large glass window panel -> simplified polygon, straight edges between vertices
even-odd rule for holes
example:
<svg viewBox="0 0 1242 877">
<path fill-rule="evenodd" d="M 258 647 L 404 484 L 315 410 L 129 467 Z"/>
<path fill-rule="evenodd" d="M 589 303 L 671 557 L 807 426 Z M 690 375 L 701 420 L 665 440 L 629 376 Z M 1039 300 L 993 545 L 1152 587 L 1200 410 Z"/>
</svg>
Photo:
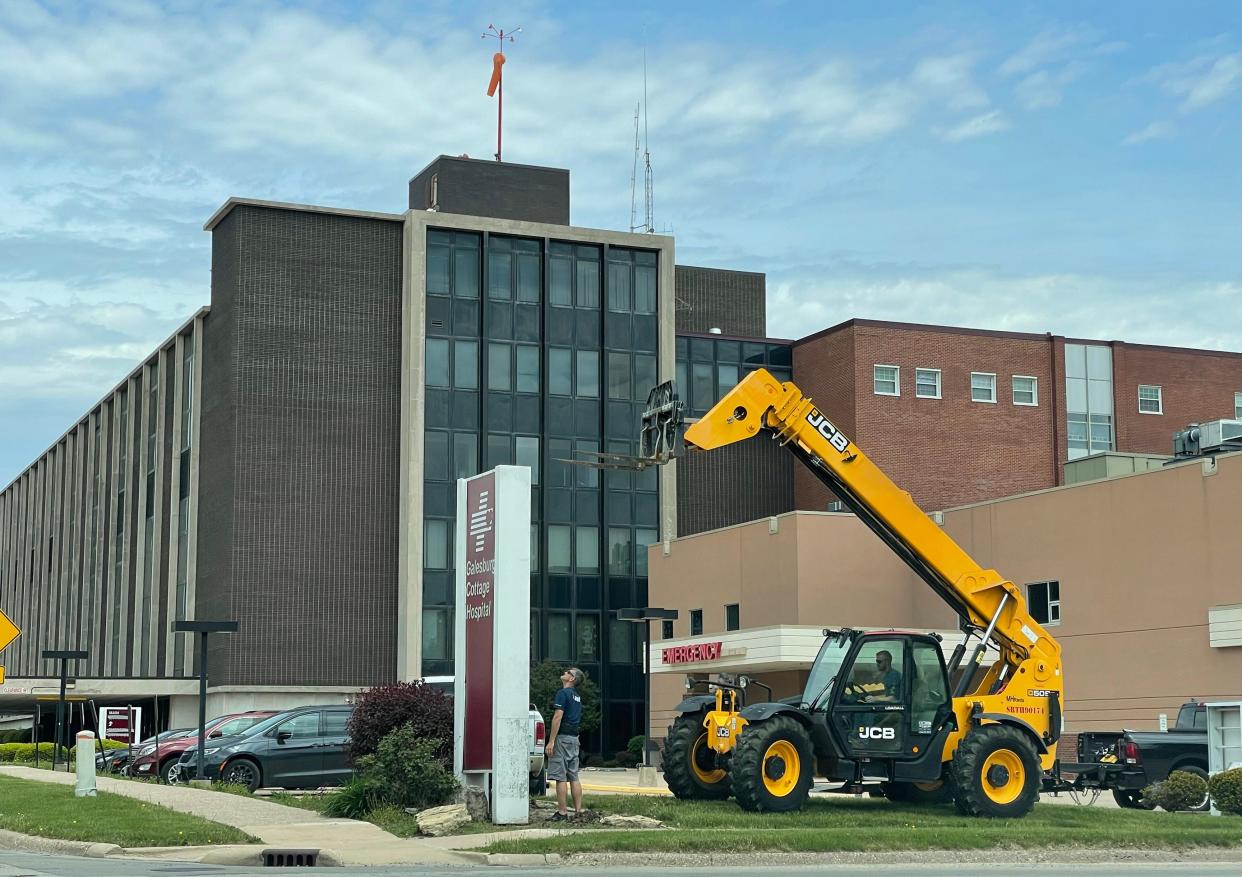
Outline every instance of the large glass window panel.
<svg viewBox="0 0 1242 877">
<path fill-rule="evenodd" d="M 448 295 L 450 291 L 450 269 L 451 251 L 449 247 L 444 245 L 429 245 L 427 253 L 427 293 Z"/>
<path fill-rule="evenodd" d="M 548 613 L 548 658 L 553 660 L 564 661 L 572 660 L 571 651 L 570 615 L 563 613 Z M 550 709 L 550 705 L 544 708 Z"/>
<path fill-rule="evenodd" d="M 520 302 L 537 303 L 540 299 L 540 260 L 537 253 L 523 253 L 516 254 L 517 264 L 517 297 Z"/>
<path fill-rule="evenodd" d="M 718 388 L 717 399 L 721 398 L 725 394 L 733 389 L 737 384 L 739 380 L 739 370 L 737 364 L 726 364 L 722 363 L 717 365 L 717 374 Z"/>
<path fill-rule="evenodd" d="M 628 262 L 619 262 L 610 260 L 608 264 L 608 304 L 609 310 L 619 312 L 629 312 L 633 310 L 630 283 L 630 266 Z"/>
<path fill-rule="evenodd" d="M 575 553 L 576 569 L 579 574 L 597 574 L 599 570 L 599 528 L 592 526 L 580 526 L 575 528 Z"/>
<path fill-rule="evenodd" d="M 576 395 L 584 397 L 599 397 L 599 352 L 594 350 L 577 350 L 576 355 Z"/>
<path fill-rule="evenodd" d="M 454 479 L 468 478 L 478 473 L 478 442 L 476 434 L 459 432 L 453 435 L 453 453 Z"/>
<path fill-rule="evenodd" d="M 447 432 L 429 430 L 425 432 L 424 455 L 424 477 L 429 480 L 444 481 L 449 479 L 449 436 Z"/>
<path fill-rule="evenodd" d="M 488 389 L 498 391 L 510 391 L 512 387 L 512 381 L 510 352 L 511 348 L 509 344 L 493 343 L 488 344 Z"/>
<path fill-rule="evenodd" d="M 608 394 L 609 399 L 629 400 L 632 394 L 630 368 L 630 354 L 618 352 L 608 352 L 607 357 L 607 372 Z"/>
<path fill-rule="evenodd" d="M 1087 409 L 1090 414 L 1113 415 L 1113 395 L 1111 382 L 1091 379 L 1087 381 Z"/>
<path fill-rule="evenodd" d="M 1065 344 L 1065 361 L 1067 378 L 1087 378 L 1086 355 L 1085 345 Z"/>
<path fill-rule="evenodd" d="M 462 341 L 453 341 L 454 360 L 453 365 L 453 387 L 460 389 L 478 389 L 479 383 L 478 369 L 479 371 L 479 346 L 477 341 Z"/>
<path fill-rule="evenodd" d="M 486 468 L 490 469 L 498 465 L 507 465 L 512 464 L 512 440 L 510 436 L 505 434 L 489 434 L 487 438 L 487 459 Z"/>
<path fill-rule="evenodd" d="M 631 534 L 629 528 L 609 527 L 608 532 L 608 554 L 609 574 L 616 576 L 627 576 L 632 574 L 632 554 L 633 550 Z"/>
<path fill-rule="evenodd" d="M 568 349 L 558 348 L 549 348 L 548 353 L 549 362 L 548 367 L 548 394 L 571 396 L 573 392 L 573 374 L 572 351 Z"/>
<path fill-rule="evenodd" d="M 516 350 L 517 368 L 517 375 L 516 388 L 518 392 L 533 393 L 538 393 L 540 388 L 539 363 L 539 347 L 530 345 L 518 345 Z"/>
<path fill-rule="evenodd" d="M 641 577 L 648 575 L 648 546 L 654 544 L 659 541 L 658 530 L 651 528 L 640 528 L 635 530 L 636 553 L 635 564 L 635 574 Z"/>
<path fill-rule="evenodd" d="M 634 393 L 633 398 L 637 401 L 646 401 L 648 394 L 657 385 L 657 373 L 656 356 L 637 354 L 634 358 L 635 377 L 634 382 Z"/>
<path fill-rule="evenodd" d="M 489 275 L 488 280 L 488 297 L 494 300 L 506 301 L 511 299 L 512 255 L 507 251 L 496 251 L 499 241 L 493 240 L 488 256 Z"/>
<path fill-rule="evenodd" d="M 588 261 L 579 256 L 575 266 L 576 294 L 576 303 L 578 307 L 589 308 L 598 308 L 600 304 L 600 267 L 598 261 Z"/>
<path fill-rule="evenodd" d="M 636 265 L 634 271 L 634 290 L 635 294 L 634 311 L 641 314 L 655 314 L 657 309 L 657 268 L 653 265 Z"/>
<path fill-rule="evenodd" d="M 571 441 L 567 439 L 552 438 L 547 440 L 549 455 L 547 483 L 549 487 L 572 488 L 575 466 L 565 461 L 574 459 Z"/>
<path fill-rule="evenodd" d="M 1087 345 L 1086 350 L 1086 356 L 1087 378 L 1096 380 L 1112 381 L 1112 362 L 1111 349 L 1105 346 L 1095 345 Z"/>
<path fill-rule="evenodd" d="M 675 366 L 675 386 L 677 390 L 681 395 L 683 403 L 686 399 L 686 395 L 690 389 L 687 374 L 688 363 L 683 360 L 678 360 Z"/>
<path fill-rule="evenodd" d="M 424 660 L 446 660 L 450 659 L 449 650 L 449 627 L 448 620 L 449 610 L 444 608 L 424 608 L 422 612 L 422 656 Z"/>
<path fill-rule="evenodd" d="M 446 387 L 450 386 L 449 369 L 449 342 L 444 339 L 427 338 L 426 342 L 425 355 L 425 381 L 427 386 Z"/>
<path fill-rule="evenodd" d="M 1079 378 L 1066 378 L 1066 399 L 1067 411 L 1072 412 L 1083 413 L 1087 412 L 1087 380 Z"/>
<path fill-rule="evenodd" d="M 440 519 L 424 519 L 424 567 L 431 569 L 447 569 L 451 567 L 452 522 Z"/>
<path fill-rule="evenodd" d="M 599 483 L 599 470 L 591 466 L 582 465 L 574 467 L 576 471 L 576 486 L 586 488 L 597 488 Z M 595 455 L 600 451 L 599 442 L 594 440 L 576 440 L 576 448 L 579 452 L 574 459 L 593 461 L 598 459 Z"/>
<path fill-rule="evenodd" d="M 692 402 L 691 406 L 694 410 L 704 412 L 711 408 L 715 401 L 715 379 L 714 368 L 711 363 L 695 362 L 693 366 L 692 377 Z"/>
<path fill-rule="evenodd" d="M 599 660 L 599 619 L 597 615 L 580 614 L 576 616 L 577 636 L 577 643 L 576 660 L 582 662 L 593 662 Z"/>
<path fill-rule="evenodd" d="M 554 306 L 572 306 L 572 294 L 573 262 L 571 258 L 553 255 L 549 260 L 549 303 Z"/>
<path fill-rule="evenodd" d="M 637 624 L 612 618 L 609 622 L 609 661 L 615 664 L 631 664 L 636 662 L 635 635 Z"/>
<path fill-rule="evenodd" d="M 479 298 L 479 251 L 475 249 L 464 250 L 459 247 L 455 252 L 454 265 L 453 290 L 455 296 L 462 298 Z"/>
<path fill-rule="evenodd" d="M 532 484 L 539 485 L 540 467 L 539 438 L 529 436 L 517 436 L 515 440 L 515 461 L 517 465 L 530 466 Z"/>
<path fill-rule="evenodd" d="M 548 535 L 547 568 L 548 572 L 554 574 L 559 573 L 564 574 L 572 571 L 571 550 L 571 541 L 572 527 L 565 525 L 548 525 L 547 530 Z"/>
</svg>

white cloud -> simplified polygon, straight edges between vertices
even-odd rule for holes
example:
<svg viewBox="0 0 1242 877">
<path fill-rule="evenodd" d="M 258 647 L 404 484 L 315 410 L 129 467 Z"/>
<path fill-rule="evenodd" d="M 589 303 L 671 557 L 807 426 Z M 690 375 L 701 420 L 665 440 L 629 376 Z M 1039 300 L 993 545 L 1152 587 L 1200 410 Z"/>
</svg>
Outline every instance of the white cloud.
<svg viewBox="0 0 1242 877">
<path fill-rule="evenodd" d="M 1123 145 L 1135 145 L 1158 139 L 1163 139 L 1173 136 L 1174 128 L 1170 123 L 1161 121 L 1154 121 L 1143 128 L 1130 134 L 1122 140 Z"/>
<path fill-rule="evenodd" d="M 1005 131 L 1011 127 L 1009 122 L 1000 111 L 992 111 L 968 119 L 952 127 L 938 131 L 940 138 L 946 141 L 955 142 L 975 138 Z"/>
<path fill-rule="evenodd" d="M 1030 110 L 1051 108 L 1059 105 L 1062 101 L 1064 88 L 1074 81 L 1082 73 L 1082 68 L 1074 63 L 1055 72 L 1040 70 L 1025 76 L 1014 88 L 1015 97 L 1021 105 Z"/>
<path fill-rule="evenodd" d="M 975 55 L 968 53 L 960 53 L 955 55 L 931 57 L 918 62 L 911 76 L 912 82 L 931 93 L 942 97 L 950 109 L 958 110 L 979 108 L 989 105 L 988 95 L 973 79 L 973 68 L 976 62 Z"/>
<path fill-rule="evenodd" d="M 1181 108 L 1184 112 L 1195 111 L 1226 98 L 1242 84 L 1242 51 L 1218 55 L 1201 55 L 1188 62 L 1160 65 L 1148 73 L 1143 80 L 1157 83 L 1166 92 L 1182 99 Z"/>
<path fill-rule="evenodd" d="M 1011 76 L 1030 72 L 1049 63 L 1062 59 L 1088 42 L 1094 36 L 1090 30 L 1080 27 L 1045 30 L 1034 37 L 1020 50 L 1009 57 L 1001 64 L 999 71 L 1002 76 Z"/>
</svg>

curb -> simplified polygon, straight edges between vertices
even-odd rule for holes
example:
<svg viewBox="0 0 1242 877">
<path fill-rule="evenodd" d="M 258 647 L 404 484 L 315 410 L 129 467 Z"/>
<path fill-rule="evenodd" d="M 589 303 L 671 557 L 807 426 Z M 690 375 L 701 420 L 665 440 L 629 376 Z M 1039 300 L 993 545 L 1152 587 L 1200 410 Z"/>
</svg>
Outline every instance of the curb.
<svg viewBox="0 0 1242 877">
<path fill-rule="evenodd" d="M 621 786 L 598 784 L 592 784 L 582 783 L 581 786 L 584 791 L 602 791 L 641 795 L 671 797 L 672 793 L 664 789 L 627 786 Z"/>
<path fill-rule="evenodd" d="M 54 854 L 62 854 L 93 858 L 102 858 L 111 856 L 124 852 L 117 844 L 77 841 L 33 836 L 0 829 L 0 847 L 19 851 Z"/>
<path fill-rule="evenodd" d="M 486 865 L 507 866 L 525 866 L 551 864 L 560 864 L 561 858 L 560 854 L 485 854 L 485 861 Z"/>
</svg>

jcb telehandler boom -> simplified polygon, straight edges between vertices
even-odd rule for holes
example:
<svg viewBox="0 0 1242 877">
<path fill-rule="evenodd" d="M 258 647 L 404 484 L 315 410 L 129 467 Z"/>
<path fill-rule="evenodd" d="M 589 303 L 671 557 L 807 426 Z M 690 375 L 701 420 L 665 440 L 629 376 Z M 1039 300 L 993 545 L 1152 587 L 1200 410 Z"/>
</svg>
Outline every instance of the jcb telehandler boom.
<svg viewBox="0 0 1242 877">
<path fill-rule="evenodd" d="M 966 639 L 945 663 L 935 635 L 892 631 L 830 630 L 813 666 L 802 698 L 749 706 L 738 712 L 688 697 L 666 740 L 665 774 L 679 797 L 723 797 L 733 793 L 745 809 L 779 811 L 799 808 L 808 795 L 816 763 L 825 777 L 855 787 L 878 781 L 888 796 L 905 800 L 953 800 L 964 814 L 1002 817 L 1024 815 L 1037 800 L 1043 772 L 1053 768 L 1061 726 L 1063 679 L 1059 644 L 1032 618 L 1020 590 L 995 571 L 982 568 L 846 437 L 793 383 L 781 383 L 763 369 L 751 373 L 685 432 L 685 446 L 707 451 L 767 433 L 797 456 L 958 615 Z M 657 464 L 678 453 L 671 445 L 682 413 L 671 385 L 656 389 L 644 419 L 644 455 Z M 999 658 L 988 668 L 980 667 L 989 641 L 999 649 Z"/>
</svg>

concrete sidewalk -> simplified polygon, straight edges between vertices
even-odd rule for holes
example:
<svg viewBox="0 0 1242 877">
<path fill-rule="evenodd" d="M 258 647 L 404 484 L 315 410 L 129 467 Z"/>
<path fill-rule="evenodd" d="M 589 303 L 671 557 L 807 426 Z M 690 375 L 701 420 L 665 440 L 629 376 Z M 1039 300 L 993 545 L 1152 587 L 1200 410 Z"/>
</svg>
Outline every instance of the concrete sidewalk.
<svg viewBox="0 0 1242 877">
<path fill-rule="evenodd" d="M 344 865 L 437 864 L 478 864 L 481 855 L 457 852 L 457 848 L 483 847 L 495 838 L 491 833 L 455 837 L 403 839 L 390 834 L 370 822 L 322 817 L 314 812 L 233 794 L 180 786 L 168 786 L 100 776 L 96 779 L 98 790 L 153 803 L 236 828 L 262 840 L 262 846 L 236 846 L 215 849 L 209 860 L 222 865 L 221 858 L 237 858 L 236 864 L 256 864 L 260 850 L 273 847 L 321 850 L 321 855 Z M 75 775 L 14 766 L 0 767 L 0 775 L 72 786 Z M 150 851 L 151 857 L 202 861 L 203 850 L 160 849 Z"/>
</svg>

